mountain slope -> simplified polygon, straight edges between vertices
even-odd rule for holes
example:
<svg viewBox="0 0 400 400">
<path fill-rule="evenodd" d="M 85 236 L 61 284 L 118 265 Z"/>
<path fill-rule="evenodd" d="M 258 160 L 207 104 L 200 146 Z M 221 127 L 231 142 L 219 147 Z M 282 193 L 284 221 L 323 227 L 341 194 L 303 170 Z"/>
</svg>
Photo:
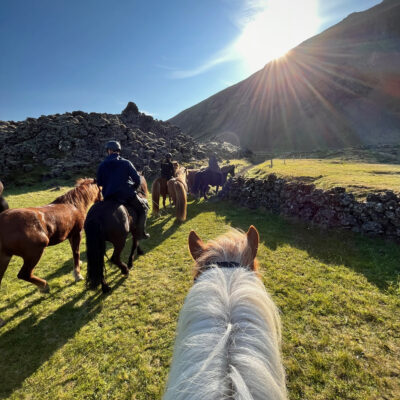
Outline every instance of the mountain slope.
<svg viewBox="0 0 400 400">
<path fill-rule="evenodd" d="M 254 150 L 279 151 L 313 150 L 319 148 L 340 148 L 363 145 L 391 144 L 400 142 L 400 0 L 387 0 L 366 11 L 352 14 L 338 24 L 299 45 L 285 57 L 269 63 L 261 71 L 180 113 L 168 121 L 178 126 L 186 133 L 200 139 L 221 137 Z"/>
</svg>

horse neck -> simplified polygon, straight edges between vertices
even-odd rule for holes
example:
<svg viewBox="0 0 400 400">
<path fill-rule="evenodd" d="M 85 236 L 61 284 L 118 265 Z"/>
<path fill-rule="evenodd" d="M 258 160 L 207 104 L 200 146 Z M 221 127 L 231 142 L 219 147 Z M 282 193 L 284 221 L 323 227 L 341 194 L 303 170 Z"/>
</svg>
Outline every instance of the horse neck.
<svg viewBox="0 0 400 400">
<path fill-rule="evenodd" d="M 98 195 L 93 189 L 91 184 L 85 187 L 77 187 L 68 192 L 64 195 L 57 198 L 53 203 L 58 204 L 64 203 L 65 204 L 69 204 L 73 205 L 84 213 L 86 213 L 87 209 L 90 204 L 94 202 Z"/>
</svg>

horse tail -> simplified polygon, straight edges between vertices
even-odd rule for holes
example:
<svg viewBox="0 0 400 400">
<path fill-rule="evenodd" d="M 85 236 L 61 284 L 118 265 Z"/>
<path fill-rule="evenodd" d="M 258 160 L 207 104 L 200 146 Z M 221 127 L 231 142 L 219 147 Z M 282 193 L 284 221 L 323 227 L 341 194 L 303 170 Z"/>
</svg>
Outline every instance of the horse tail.
<svg viewBox="0 0 400 400">
<path fill-rule="evenodd" d="M 177 182 L 175 183 L 176 211 L 176 216 L 179 221 L 185 221 L 187 216 L 187 194 L 184 186 L 181 182 Z"/>
<path fill-rule="evenodd" d="M 170 201 L 171 202 L 175 205 L 176 203 L 176 199 L 175 184 L 176 180 L 177 179 L 173 178 L 167 181 L 167 191 L 169 195 Z"/>
<path fill-rule="evenodd" d="M 161 180 L 157 179 L 153 182 L 152 187 L 152 214 L 154 215 L 158 215 L 159 211 L 159 201 L 161 189 L 160 181 Z"/>
<path fill-rule="evenodd" d="M 9 206 L 7 202 L 4 198 L 4 197 L 0 195 L 0 213 L 10 208 L 9 207 Z"/>
<path fill-rule="evenodd" d="M 89 220 L 87 219 L 85 223 L 87 258 L 87 274 L 86 283 L 89 289 L 95 289 L 103 282 L 104 276 L 104 270 L 105 266 L 104 262 L 104 258 L 106 247 L 104 233 L 101 227 L 100 222 L 98 219 L 93 218 Z"/>
</svg>

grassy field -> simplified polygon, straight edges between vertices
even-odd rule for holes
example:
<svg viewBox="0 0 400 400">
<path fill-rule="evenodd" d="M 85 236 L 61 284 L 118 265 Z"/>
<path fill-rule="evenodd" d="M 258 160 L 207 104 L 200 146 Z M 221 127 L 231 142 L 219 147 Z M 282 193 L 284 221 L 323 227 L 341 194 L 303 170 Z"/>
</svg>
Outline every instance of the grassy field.
<svg viewBox="0 0 400 400">
<path fill-rule="evenodd" d="M 69 243 L 47 248 L 35 272 L 50 282 L 50 294 L 41 294 L 33 285 L 15 279 L 22 260 L 14 258 L 7 271 L 0 290 L 0 316 L 7 322 L 0 330 L 0 399 L 160 399 L 167 376 L 172 353 L 177 318 L 186 294 L 192 283 L 191 272 L 192 262 L 187 249 L 187 235 L 194 228 L 204 240 L 225 232 L 231 226 L 246 230 L 251 223 L 259 229 L 261 240 L 259 255 L 263 282 L 281 311 L 283 330 L 283 355 L 290 398 L 319 400 L 336 399 L 398 399 L 400 394 L 400 280 L 400 249 L 397 244 L 346 233 L 320 231 L 270 214 L 247 210 L 225 203 L 189 201 L 188 221 L 178 224 L 169 212 L 148 221 L 151 239 L 142 244 L 146 254 L 137 260 L 129 277 L 123 278 L 116 267 L 109 266 L 106 273 L 113 290 L 108 296 L 85 290 L 84 282 L 74 283 L 72 275 L 72 261 Z M 28 206 L 48 203 L 65 190 L 57 192 L 39 186 L 7 192 L 7 199 L 12 207 Z M 85 243 L 82 248 L 83 270 L 85 275 Z"/>
<path fill-rule="evenodd" d="M 364 198 L 368 193 L 375 192 L 380 192 L 386 190 L 391 190 L 400 195 L 400 165 L 390 164 L 379 164 L 360 162 L 355 162 L 330 159 L 273 159 L 273 168 L 270 168 L 270 160 L 264 162 L 256 165 L 251 164 L 242 160 L 232 160 L 238 167 L 238 171 L 244 171 L 246 176 L 260 178 L 264 178 L 272 172 L 287 179 L 296 179 L 314 183 L 318 188 L 325 189 L 329 189 L 336 186 L 346 187 L 348 192 L 352 193 L 359 198 Z"/>
</svg>

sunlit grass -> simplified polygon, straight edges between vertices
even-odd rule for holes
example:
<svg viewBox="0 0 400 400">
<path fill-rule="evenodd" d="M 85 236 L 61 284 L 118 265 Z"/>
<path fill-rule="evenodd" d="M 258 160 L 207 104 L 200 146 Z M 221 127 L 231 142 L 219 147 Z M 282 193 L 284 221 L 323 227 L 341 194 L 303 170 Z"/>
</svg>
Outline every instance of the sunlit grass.
<svg viewBox="0 0 400 400">
<path fill-rule="evenodd" d="M 367 193 L 391 190 L 400 194 L 400 165 L 363 163 L 349 162 L 339 160 L 297 159 L 274 159 L 272 169 L 270 166 L 270 159 L 264 162 L 253 166 L 246 171 L 246 175 L 250 177 L 265 178 L 269 173 L 274 173 L 282 177 L 291 179 L 294 178 L 314 183 L 318 188 L 327 189 L 337 186 L 345 187 L 350 192 L 354 194 L 358 197 L 364 197 Z"/>
<path fill-rule="evenodd" d="M 14 258 L 7 271 L 0 290 L 0 315 L 7 324 L 0 329 L 0 399 L 160 399 L 167 376 L 172 353 L 177 318 L 186 294 L 192 283 L 191 274 L 192 261 L 187 251 L 187 235 L 194 228 L 205 241 L 225 232 L 231 226 L 246 229 L 252 223 L 260 230 L 259 258 L 263 281 L 281 311 L 283 327 L 283 356 L 288 378 L 290 399 L 396 399 L 400 390 L 400 337 L 399 308 L 400 304 L 399 269 L 400 249 L 396 244 L 349 234 L 321 231 L 284 220 L 274 215 L 242 209 L 228 203 L 204 202 L 197 203 L 190 200 L 188 210 L 188 220 L 180 225 L 168 211 L 148 221 L 151 239 L 142 244 L 146 254 L 135 261 L 133 270 L 127 279 L 122 278 L 117 267 L 107 266 L 107 277 L 114 291 L 108 296 L 86 291 L 83 282 L 73 283 L 71 254 L 68 242 L 47 249 L 35 271 L 39 276 L 47 279 L 51 288 L 50 294 L 42 295 L 31 284 L 15 279 L 22 260 Z M 68 188 L 55 192 L 38 186 L 25 193 L 23 188 L 6 196 L 11 207 L 47 204 Z M 85 243 L 82 246 L 83 272 L 85 276 Z M 129 242 L 124 257 L 128 256 Z"/>
</svg>

